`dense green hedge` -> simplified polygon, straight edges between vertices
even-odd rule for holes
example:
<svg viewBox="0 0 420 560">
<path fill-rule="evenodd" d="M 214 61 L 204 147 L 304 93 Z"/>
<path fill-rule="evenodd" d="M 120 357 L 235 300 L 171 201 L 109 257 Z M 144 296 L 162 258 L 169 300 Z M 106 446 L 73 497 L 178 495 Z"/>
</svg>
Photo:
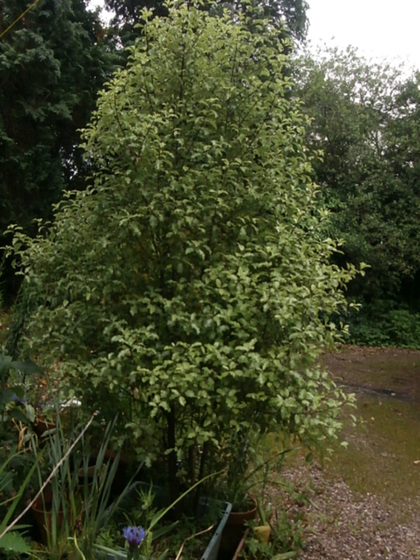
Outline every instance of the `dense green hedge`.
<svg viewBox="0 0 420 560">
<path fill-rule="evenodd" d="M 420 349 L 420 313 L 413 312 L 407 307 L 402 307 L 396 303 L 388 300 L 381 300 L 374 303 L 363 306 L 359 313 L 354 312 L 350 318 L 350 341 L 357 344 L 373 346 L 397 346 L 405 348 L 416 348 Z"/>
</svg>

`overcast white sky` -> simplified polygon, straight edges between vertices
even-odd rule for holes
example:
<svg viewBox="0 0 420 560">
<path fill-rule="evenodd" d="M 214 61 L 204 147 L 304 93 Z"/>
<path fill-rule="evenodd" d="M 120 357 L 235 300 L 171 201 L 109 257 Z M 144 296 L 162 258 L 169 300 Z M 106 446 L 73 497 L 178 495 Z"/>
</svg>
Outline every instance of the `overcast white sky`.
<svg viewBox="0 0 420 560">
<path fill-rule="evenodd" d="M 308 39 L 315 43 L 319 41 L 343 47 L 350 45 L 358 47 L 364 55 L 398 61 L 402 60 L 420 70 L 420 0 L 307 0 L 310 7 L 308 14 L 310 25 Z"/>
<path fill-rule="evenodd" d="M 420 70 L 420 0 L 307 0 L 310 7 L 308 14 L 310 24 L 308 40 L 316 44 L 320 42 L 344 47 L 351 45 L 360 49 L 364 55 L 388 59 L 397 63 L 402 60 Z M 91 5 L 103 5 L 103 0 L 91 0 Z"/>
</svg>

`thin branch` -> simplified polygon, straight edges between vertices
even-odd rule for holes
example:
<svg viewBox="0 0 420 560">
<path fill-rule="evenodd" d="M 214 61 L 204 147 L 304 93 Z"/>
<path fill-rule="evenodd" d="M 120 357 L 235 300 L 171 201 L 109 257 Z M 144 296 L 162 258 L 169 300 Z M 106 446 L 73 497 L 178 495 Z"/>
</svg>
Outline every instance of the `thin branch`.
<svg viewBox="0 0 420 560">
<path fill-rule="evenodd" d="M 34 0 L 26 10 L 19 15 L 17 19 L 10 24 L 0 35 L 0 40 L 27 14 L 30 10 L 34 8 L 37 3 L 40 1 L 38 0 Z"/>
</svg>

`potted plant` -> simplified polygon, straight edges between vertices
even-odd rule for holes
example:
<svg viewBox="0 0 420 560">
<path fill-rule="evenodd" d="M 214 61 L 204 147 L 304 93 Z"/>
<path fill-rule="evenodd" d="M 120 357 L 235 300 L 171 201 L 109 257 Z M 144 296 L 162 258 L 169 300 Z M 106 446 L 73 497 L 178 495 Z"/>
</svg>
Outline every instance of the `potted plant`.
<svg viewBox="0 0 420 560">
<path fill-rule="evenodd" d="M 61 500 L 58 499 L 58 493 L 53 491 L 53 487 L 50 485 L 43 489 L 43 490 L 33 501 L 31 508 L 32 513 L 38 527 L 40 536 L 40 540 L 43 545 L 48 546 L 49 542 L 51 541 L 52 535 L 57 535 L 60 533 L 64 519 L 64 512 L 62 508 Z"/>
<path fill-rule="evenodd" d="M 225 528 L 221 548 L 222 552 L 220 560 L 235 560 L 241 556 L 246 544 L 252 536 L 260 543 L 268 543 L 271 535 L 272 529 L 270 521 L 273 515 L 271 504 L 265 508 L 263 504 L 263 500 L 254 498 L 253 501 L 256 511 L 245 513 L 241 519 L 240 514 L 231 513 Z"/>
<path fill-rule="evenodd" d="M 139 483 L 140 490 L 137 494 L 139 499 L 134 502 L 138 504 L 135 516 L 141 508 L 148 521 L 146 529 L 139 525 L 129 525 L 121 529 L 125 542 L 124 548 L 112 547 L 101 544 L 96 545 L 99 557 L 108 560 L 120 558 L 151 560 L 157 560 L 166 556 L 168 550 L 162 549 L 161 543 L 159 553 L 155 543 L 165 535 L 179 527 L 179 520 L 171 521 L 168 525 L 160 527 L 158 525 L 164 517 L 176 511 L 176 505 L 182 501 L 201 484 L 214 475 L 210 475 L 196 483 L 168 505 L 158 510 L 151 509 L 157 492 L 159 496 L 159 490 L 150 486 L 147 492 L 143 491 L 144 483 Z M 222 534 L 231 510 L 231 504 L 220 502 L 216 503 L 209 499 L 202 499 L 199 515 L 205 518 L 208 513 L 216 516 L 208 528 L 195 531 L 184 539 L 178 551 L 177 558 L 181 556 L 183 549 L 187 542 L 213 530 L 212 538 L 203 552 L 199 553 L 199 557 L 203 560 L 216 560 L 221 542 Z M 126 509 L 126 501 L 121 504 L 125 519 L 130 519 L 131 508 Z M 130 493 L 129 499 L 135 496 L 136 485 L 134 485 Z"/>
<path fill-rule="evenodd" d="M 72 550 L 88 557 L 92 557 L 94 544 L 98 534 L 130 488 L 133 480 L 127 480 L 125 486 L 113 500 L 112 489 L 118 467 L 119 456 L 108 459 L 106 455 L 115 421 L 102 427 L 103 432 L 101 444 L 95 455 L 95 465 L 91 464 L 90 449 L 84 437 L 96 417 L 94 414 L 77 435 L 65 434 L 58 414 L 56 430 L 47 436 L 42 451 L 42 459 L 38 463 L 39 490 L 32 500 L 30 505 L 39 525 L 41 540 L 48 554 L 57 558 L 65 558 Z"/>
<path fill-rule="evenodd" d="M 242 558 L 265 560 L 273 559 L 280 560 L 299 558 L 299 552 L 303 546 L 303 535 L 304 531 L 302 522 L 306 512 L 300 507 L 296 510 L 286 505 L 287 500 L 282 507 L 273 507 L 271 503 L 267 503 L 261 498 L 258 502 L 258 518 L 249 524 L 233 555 L 220 560 L 235 560 Z M 309 503 L 308 498 L 303 494 L 297 494 L 292 484 L 286 484 L 285 489 L 292 492 L 294 499 L 298 498 L 299 503 Z"/>
<path fill-rule="evenodd" d="M 255 521 L 259 515 L 263 525 L 267 525 L 268 516 L 263 507 L 263 497 L 265 488 L 270 478 L 271 471 L 274 462 L 278 473 L 287 455 L 299 448 L 288 448 L 273 452 L 265 437 L 258 434 L 249 434 L 235 450 L 234 458 L 230 458 L 229 465 L 230 469 L 217 491 L 226 499 L 232 500 L 232 510 L 224 531 L 221 547 L 224 557 L 231 559 L 251 523 L 255 526 Z M 267 528 L 259 529 L 258 533 L 267 532 Z"/>
</svg>

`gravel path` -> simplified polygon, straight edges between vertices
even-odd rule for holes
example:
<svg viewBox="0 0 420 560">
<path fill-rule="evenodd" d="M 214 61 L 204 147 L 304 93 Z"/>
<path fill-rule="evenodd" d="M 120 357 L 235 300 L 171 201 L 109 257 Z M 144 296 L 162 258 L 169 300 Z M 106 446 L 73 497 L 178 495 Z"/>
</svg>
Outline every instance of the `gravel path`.
<svg viewBox="0 0 420 560">
<path fill-rule="evenodd" d="M 311 473 L 313 488 L 312 505 L 306 507 L 305 522 L 304 549 L 300 555 L 300 560 L 414 560 L 420 558 L 420 521 L 418 515 L 420 504 L 408 501 L 404 505 L 386 504 L 373 495 L 360 496 L 352 492 L 344 482 L 333 482 L 325 480 L 322 472 L 319 468 L 313 467 Z M 287 476 L 298 486 L 307 479 L 307 471 L 297 469 Z M 403 523 L 396 522 L 397 519 L 404 519 Z"/>
<path fill-rule="evenodd" d="M 392 499 L 389 495 L 386 500 L 372 493 L 357 494 L 337 475 L 333 477 L 316 465 L 309 467 L 310 504 L 302 505 L 281 493 L 276 496 L 277 490 L 270 488 L 271 499 L 291 513 L 304 512 L 303 520 L 304 530 L 303 540 L 305 544 L 298 560 L 420 560 L 420 491 L 406 498 L 398 496 L 399 481 L 397 472 L 389 466 L 392 485 L 397 488 L 397 498 Z M 364 387 L 373 391 L 391 391 L 396 398 L 400 392 L 414 403 L 420 403 L 420 351 L 377 348 L 363 348 L 348 346 L 342 348 L 340 352 L 325 357 L 325 363 L 335 377 L 345 383 Z M 297 489 L 307 494 L 308 484 L 308 466 L 292 468 L 287 472 L 282 472 L 281 476 L 292 482 Z M 379 462 L 387 461 L 386 453 L 380 453 L 371 469 L 375 472 Z M 418 486 L 420 490 L 420 455 L 414 462 L 418 467 Z M 371 445 L 371 441 L 365 440 L 364 445 Z"/>
</svg>

